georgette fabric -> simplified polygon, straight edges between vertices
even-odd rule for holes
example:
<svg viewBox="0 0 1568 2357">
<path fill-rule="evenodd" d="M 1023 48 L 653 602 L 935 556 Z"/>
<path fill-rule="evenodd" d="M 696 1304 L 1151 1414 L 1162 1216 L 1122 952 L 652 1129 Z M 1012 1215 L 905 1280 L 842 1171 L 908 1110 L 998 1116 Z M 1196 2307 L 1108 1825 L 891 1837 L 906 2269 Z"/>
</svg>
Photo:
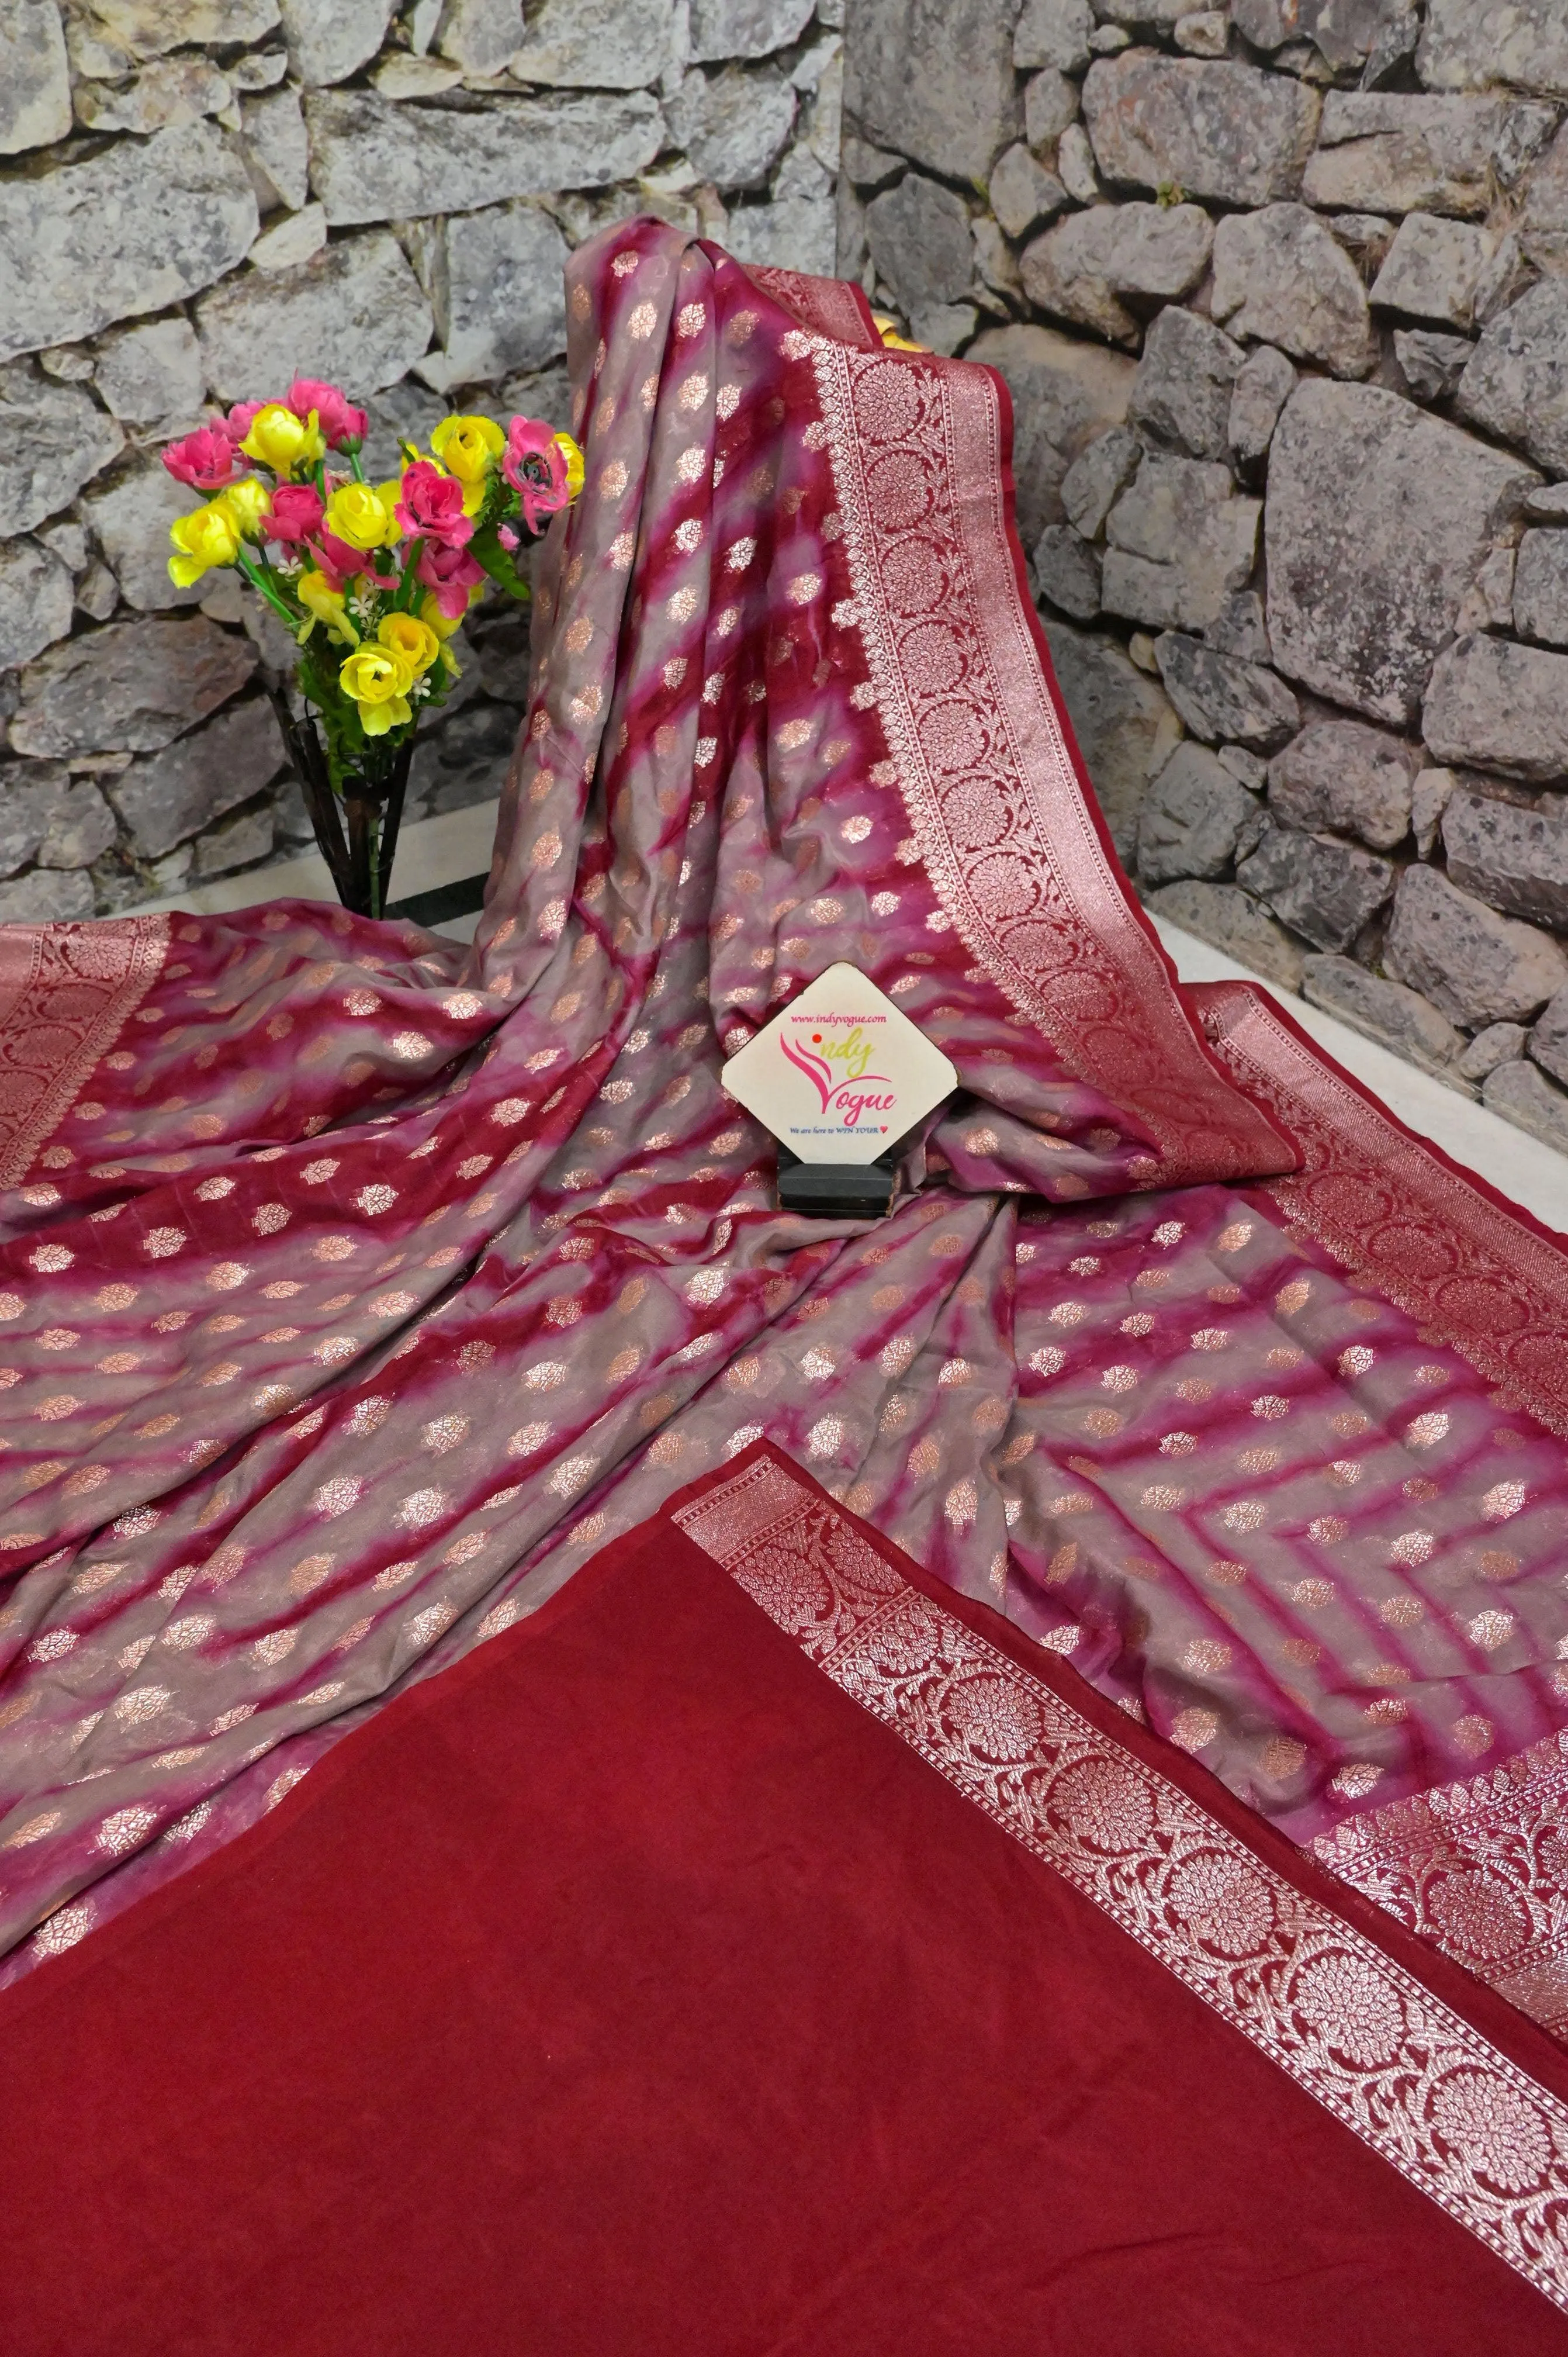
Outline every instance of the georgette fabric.
<svg viewBox="0 0 1568 2357">
<path fill-rule="evenodd" d="M 519 1620 L 682 1484 L 765 1435 L 956 1592 L 985 1601 L 1323 1863 L 1552 2029 L 1568 2028 L 1568 1859 L 1554 1800 L 1568 1768 L 1568 1262 L 1559 1243 L 1397 1128 L 1245 986 L 1181 992 L 1114 865 L 1049 677 L 1011 522 L 1005 390 L 978 367 L 883 348 L 854 289 L 757 271 L 646 221 L 610 231 L 572 262 L 567 308 L 586 488 L 547 545 L 530 701 L 474 951 L 313 906 L 0 931 L 0 1976 L 19 1975 L 252 1822 L 385 1698 Z M 880 1225 L 809 1223 L 772 1210 L 770 1143 L 722 1092 L 720 1065 L 792 990 L 839 958 L 861 965 L 956 1062 L 963 1092 L 913 1159 L 919 1189 Z"/>
</svg>

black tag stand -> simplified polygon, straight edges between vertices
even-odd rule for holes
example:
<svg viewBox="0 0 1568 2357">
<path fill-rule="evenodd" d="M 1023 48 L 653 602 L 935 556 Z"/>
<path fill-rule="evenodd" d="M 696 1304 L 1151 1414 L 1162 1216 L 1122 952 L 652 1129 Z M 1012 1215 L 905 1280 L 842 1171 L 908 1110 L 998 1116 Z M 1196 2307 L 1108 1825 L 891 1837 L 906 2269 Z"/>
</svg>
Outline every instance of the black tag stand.
<svg viewBox="0 0 1568 2357">
<path fill-rule="evenodd" d="M 802 1161 L 780 1142 L 778 1148 L 778 1190 L 779 1209 L 805 1216 L 830 1219 L 877 1219 L 890 1214 L 900 1191 L 901 1167 L 911 1147 L 920 1144 L 944 1108 L 937 1107 L 867 1165 Z"/>
</svg>

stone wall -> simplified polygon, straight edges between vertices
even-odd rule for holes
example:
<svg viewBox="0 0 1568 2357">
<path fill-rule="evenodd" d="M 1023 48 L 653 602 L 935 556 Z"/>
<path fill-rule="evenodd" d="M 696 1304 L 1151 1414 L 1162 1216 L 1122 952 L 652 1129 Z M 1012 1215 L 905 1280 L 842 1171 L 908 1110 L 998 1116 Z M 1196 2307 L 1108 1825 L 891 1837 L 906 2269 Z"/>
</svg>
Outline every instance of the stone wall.
<svg viewBox="0 0 1568 2357">
<path fill-rule="evenodd" d="M 156 452 L 216 405 L 283 389 L 296 370 L 338 380 L 371 412 L 371 468 L 390 472 L 399 434 L 419 438 L 452 405 L 567 421 L 562 269 L 569 247 L 608 221 L 644 210 L 725 241 L 742 257 L 826 272 L 833 266 L 842 0 L 546 0 L 524 13 L 518 0 L 5 0 L 0 6 L 0 920 L 102 914 L 296 850 L 311 834 L 263 689 L 281 681 L 293 650 L 231 575 L 177 591 L 166 574 L 167 522 L 196 498 L 172 484 Z M 505 600 L 475 610 L 460 687 L 414 757 L 410 819 L 488 799 L 499 791 L 523 694 L 525 619 Z"/>
<path fill-rule="evenodd" d="M 1015 394 L 1019 518 L 1063 689 L 1117 843 L 1150 906 L 1568 1149 L 1568 8 L 1559 0 L 1251 0 L 1201 10 L 1162 0 L 849 0 L 838 259 L 928 345 L 997 364 Z"/>
</svg>

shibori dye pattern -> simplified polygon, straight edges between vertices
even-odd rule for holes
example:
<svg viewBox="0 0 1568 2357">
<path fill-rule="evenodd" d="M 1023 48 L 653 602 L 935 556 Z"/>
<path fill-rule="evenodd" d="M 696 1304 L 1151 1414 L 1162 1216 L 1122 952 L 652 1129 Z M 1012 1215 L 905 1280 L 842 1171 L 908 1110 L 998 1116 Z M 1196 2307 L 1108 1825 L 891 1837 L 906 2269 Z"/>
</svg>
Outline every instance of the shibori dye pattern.
<svg viewBox="0 0 1568 2357">
<path fill-rule="evenodd" d="M 360 1716 L 540 1603 L 606 1538 L 645 1519 L 671 1490 L 764 1432 L 922 1562 L 1000 1608 L 1303 1840 L 1568 1726 L 1557 1670 L 1563 1452 L 1544 1404 L 1504 1410 L 1464 1338 L 1351 1267 L 1256 1179 L 1294 1183 L 1294 1100 L 1226 1067 L 1184 1011 L 1088 813 L 1019 588 L 1002 496 L 1004 412 L 984 371 L 881 348 L 849 290 L 760 274 L 647 221 L 613 231 L 573 262 L 567 312 L 585 491 L 545 546 L 531 694 L 475 951 L 301 904 L 172 927 L 89 1071 L 61 1080 L 84 1035 L 62 1021 L 49 1114 L 35 1089 L 0 1255 L 0 1559 L 15 1566 L 0 1616 L 0 1933 L 18 1971 L 251 1820 Z M 797 985 L 842 958 L 861 966 L 954 1060 L 965 1093 L 926 1142 L 927 1189 L 880 1227 L 803 1222 L 771 1210 L 771 1147 L 719 1087 L 719 1065 Z"/>
</svg>

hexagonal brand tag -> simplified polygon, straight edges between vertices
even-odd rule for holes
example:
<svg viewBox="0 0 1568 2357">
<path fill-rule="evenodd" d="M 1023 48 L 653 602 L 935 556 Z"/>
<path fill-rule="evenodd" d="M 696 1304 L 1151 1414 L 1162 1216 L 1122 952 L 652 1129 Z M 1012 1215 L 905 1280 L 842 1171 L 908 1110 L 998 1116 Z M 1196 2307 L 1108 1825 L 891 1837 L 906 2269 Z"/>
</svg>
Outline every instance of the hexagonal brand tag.
<svg viewBox="0 0 1568 2357">
<path fill-rule="evenodd" d="M 810 984 L 722 1068 L 722 1085 L 804 1162 L 859 1165 L 870 1164 L 958 1086 L 956 1068 L 895 1005 L 851 964 L 840 962 Z"/>
</svg>

